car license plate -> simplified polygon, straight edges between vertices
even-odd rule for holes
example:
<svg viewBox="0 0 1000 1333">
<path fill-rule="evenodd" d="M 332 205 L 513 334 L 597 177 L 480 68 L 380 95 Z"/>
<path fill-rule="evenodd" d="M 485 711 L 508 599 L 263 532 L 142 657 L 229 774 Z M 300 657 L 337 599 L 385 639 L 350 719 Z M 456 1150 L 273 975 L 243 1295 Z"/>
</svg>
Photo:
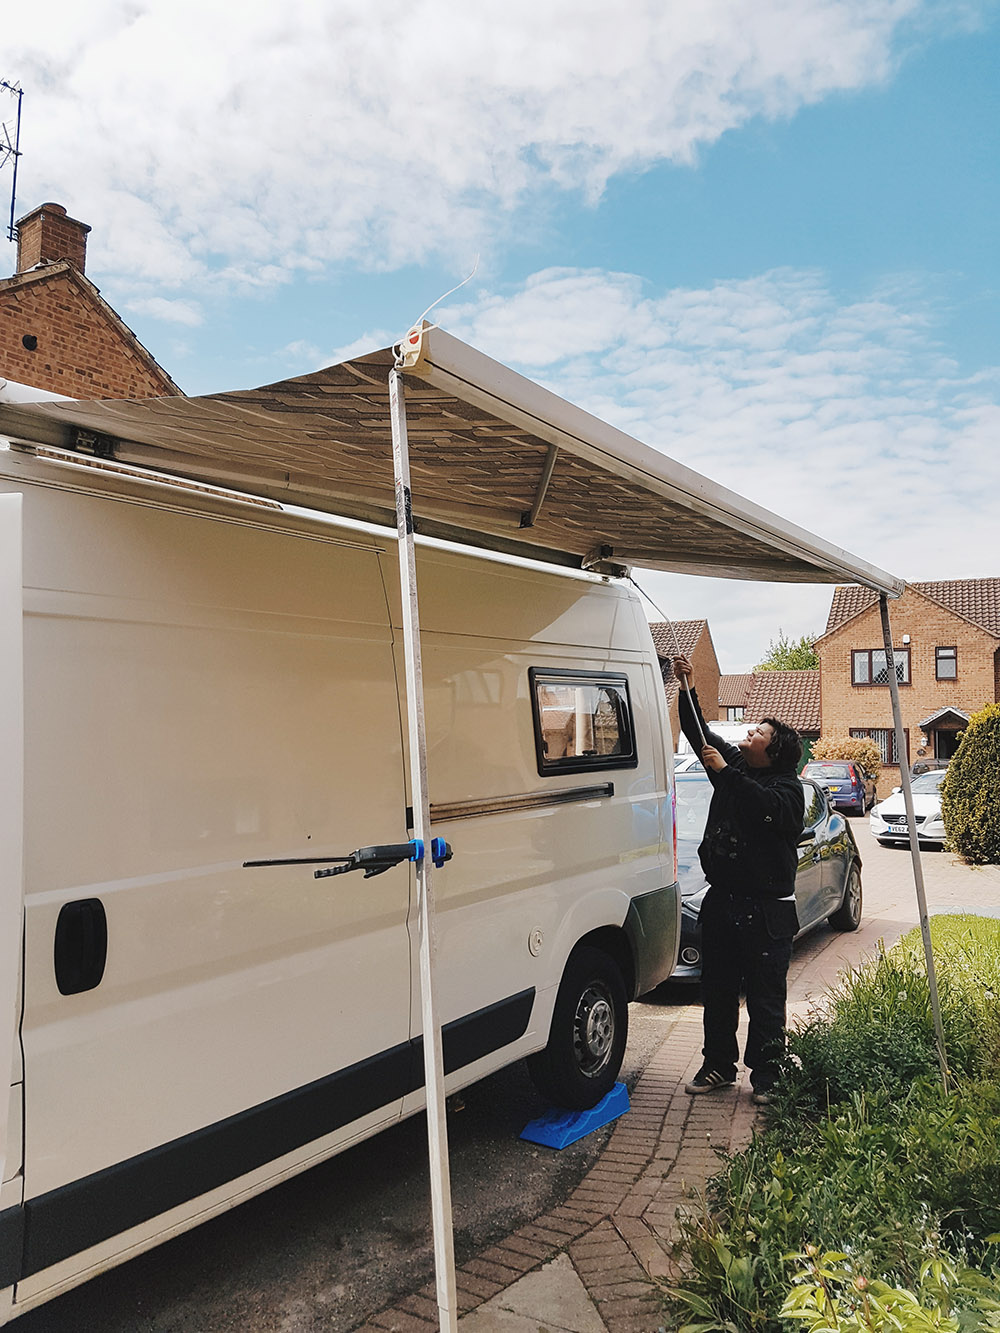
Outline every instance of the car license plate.
<svg viewBox="0 0 1000 1333">
<path fill-rule="evenodd" d="M 904 824 L 903 825 L 895 824 L 891 824 L 887 827 L 889 832 L 904 835 L 908 835 L 908 826 Z"/>
</svg>

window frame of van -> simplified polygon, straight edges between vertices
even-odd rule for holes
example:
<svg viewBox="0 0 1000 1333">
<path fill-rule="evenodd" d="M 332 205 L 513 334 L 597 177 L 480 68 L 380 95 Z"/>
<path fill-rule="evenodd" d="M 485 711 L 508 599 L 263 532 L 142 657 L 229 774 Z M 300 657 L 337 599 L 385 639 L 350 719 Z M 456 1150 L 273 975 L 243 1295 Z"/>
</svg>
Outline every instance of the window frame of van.
<svg viewBox="0 0 1000 1333">
<path fill-rule="evenodd" d="M 574 773 L 635 768 L 639 763 L 628 676 L 622 672 L 576 670 L 560 668 L 530 667 L 528 671 L 537 768 L 539 775 L 545 777 Z M 608 686 L 616 692 L 616 711 L 619 733 L 620 752 L 609 755 L 574 755 L 551 760 L 546 757 L 539 696 L 541 686 L 571 686 L 575 684 L 590 686 Z"/>
<path fill-rule="evenodd" d="M 886 677 L 882 680 L 874 680 L 873 658 L 878 655 L 885 659 L 886 655 L 884 647 L 875 649 L 851 649 L 851 685 L 856 688 L 888 688 L 888 663 L 883 661 L 881 671 Z M 910 650 L 908 646 L 897 648 L 893 646 L 893 654 L 898 686 L 905 687 L 911 685 L 911 673 Z M 859 679 L 858 664 L 863 659 L 865 663 L 864 679 Z"/>
</svg>

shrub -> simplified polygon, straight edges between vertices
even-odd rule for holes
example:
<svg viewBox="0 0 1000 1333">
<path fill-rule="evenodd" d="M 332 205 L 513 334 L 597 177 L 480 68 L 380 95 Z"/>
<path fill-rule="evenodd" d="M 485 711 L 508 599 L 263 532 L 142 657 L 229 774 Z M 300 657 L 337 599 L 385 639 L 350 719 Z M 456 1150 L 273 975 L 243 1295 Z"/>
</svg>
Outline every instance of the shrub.
<svg viewBox="0 0 1000 1333">
<path fill-rule="evenodd" d="M 974 864 L 1000 864 L 1000 704 L 990 703 L 971 717 L 958 748 L 949 765 L 942 787 L 942 810 L 948 837 L 948 846 L 968 862 Z"/>
<path fill-rule="evenodd" d="M 937 1066 L 936 1046 L 921 934 L 917 927 L 887 953 L 883 950 L 860 969 L 844 971 L 823 1007 L 789 1035 L 789 1063 L 784 1090 L 797 1116 L 816 1116 L 860 1090 L 882 1089 L 903 1094 L 913 1079 Z M 933 917 L 931 927 L 946 1051 L 953 1076 L 972 1079 L 988 1076 L 1000 1066 L 1000 920 L 960 915 Z"/>
<path fill-rule="evenodd" d="M 809 1245 L 800 1257 L 807 1265 L 797 1276 L 781 1311 L 782 1317 L 801 1321 L 809 1333 L 958 1333 L 963 1329 L 1000 1327 L 1000 1289 L 982 1273 L 958 1267 L 941 1258 L 925 1260 L 913 1291 L 876 1280 L 870 1281 L 850 1263 L 847 1254 L 832 1252 L 820 1255 L 816 1247 Z"/>
<path fill-rule="evenodd" d="M 847 736 L 835 736 L 831 737 L 821 737 L 813 744 L 811 756 L 812 760 L 824 760 L 843 759 L 855 762 L 877 779 L 881 774 L 882 764 L 880 752 L 876 743 L 869 738 L 862 738 Z"/>
</svg>

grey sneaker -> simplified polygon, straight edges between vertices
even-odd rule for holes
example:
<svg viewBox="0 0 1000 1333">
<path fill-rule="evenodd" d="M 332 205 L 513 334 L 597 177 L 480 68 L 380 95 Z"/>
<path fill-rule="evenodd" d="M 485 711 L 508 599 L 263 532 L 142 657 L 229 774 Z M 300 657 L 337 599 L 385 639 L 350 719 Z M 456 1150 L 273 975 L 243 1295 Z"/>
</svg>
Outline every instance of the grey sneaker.
<svg viewBox="0 0 1000 1333">
<path fill-rule="evenodd" d="M 735 1085 L 735 1076 L 728 1076 L 708 1067 L 703 1065 L 693 1079 L 685 1085 L 685 1091 L 692 1096 L 724 1089 Z"/>
</svg>

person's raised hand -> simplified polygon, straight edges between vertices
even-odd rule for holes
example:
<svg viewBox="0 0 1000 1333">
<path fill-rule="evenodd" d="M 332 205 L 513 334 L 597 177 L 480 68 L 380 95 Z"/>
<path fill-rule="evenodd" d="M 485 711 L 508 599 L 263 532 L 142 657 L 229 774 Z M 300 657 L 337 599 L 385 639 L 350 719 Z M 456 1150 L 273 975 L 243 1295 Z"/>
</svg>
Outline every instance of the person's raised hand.
<svg viewBox="0 0 1000 1333">
<path fill-rule="evenodd" d="M 727 767 L 727 762 L 716 748 L 710 745 L 705 745 L 700 752 L 700 757 L 705 768 L 718 772 Z"/>
</svg>

